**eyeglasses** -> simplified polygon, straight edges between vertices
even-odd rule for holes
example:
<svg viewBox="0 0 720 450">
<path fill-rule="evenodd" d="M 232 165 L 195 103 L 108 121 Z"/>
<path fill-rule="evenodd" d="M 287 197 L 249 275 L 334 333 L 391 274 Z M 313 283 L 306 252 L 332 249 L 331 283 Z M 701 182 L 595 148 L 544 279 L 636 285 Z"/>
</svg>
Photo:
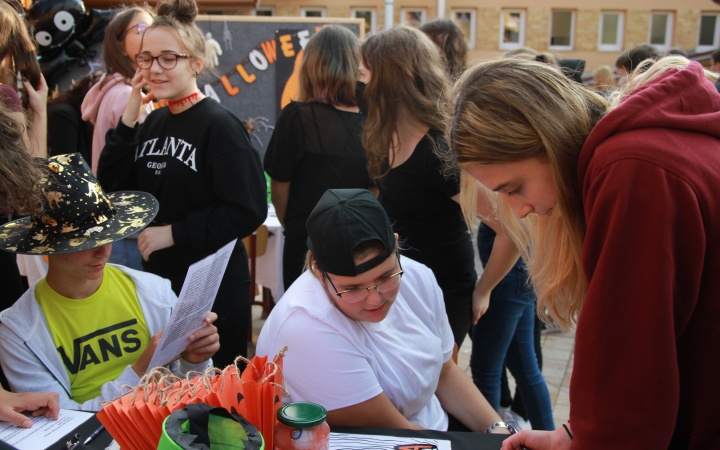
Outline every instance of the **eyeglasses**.
<svg viewBox="0 0 720 450">
<path fill-rule="evenodd" d="M 120 41 L 134 28 L 137 30 L 137 34 L 142 35 L 144 35 L 145 31 L 149 28 L 149 25 L 144 23 L 138 23 L 134 25 L 133 25 L 125 30 L 119 35 L 117 39 Z"/>
<path fill-rule="evenodd" d="M 339 292 L 326 272 L 323 272 L 324 277 L 328 280 L 335 291 L 336 295 L 349 303 L 356 303 L 365 300 L 368 296 L 371 289 L 374 289 L 381 294 L 389 292 L 395 289 L 399 286 L 404 271 L 403 271 L 398 257 L 398 263 L 400 267 L 400 271 L 389 276 L 376 285 L 364 288 L 352 289 Z"/>
<path fill-rule="evenodd" d="M 135 55 L 137 66 L 142 69 L 151 69 L 154 60 L 157 60 L 159 65 L 162 69 L 169 70 L 173 69 L 176 67 L 178 59 L 183 58 L 190 58 L 191 56 L 186 54 L 164 53 L 158 56 L 152 56 L 145 53 Z"/>
</svg>

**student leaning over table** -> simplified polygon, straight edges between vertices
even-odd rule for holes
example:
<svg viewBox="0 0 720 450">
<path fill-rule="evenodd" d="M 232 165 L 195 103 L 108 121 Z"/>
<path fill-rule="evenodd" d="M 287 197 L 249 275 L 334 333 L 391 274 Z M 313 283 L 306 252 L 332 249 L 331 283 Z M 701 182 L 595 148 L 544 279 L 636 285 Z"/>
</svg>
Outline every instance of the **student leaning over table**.
<svg viewBox="0 0 720 450">
<path fill-rule="evenodd" d="M 157 211 L 157 200 L 148 193 L 124 191 L 105 194 L 78 153 L 50 158 L 48 166 L 53 173 L 41 185 L 48 202 L 43 213 L 11 222 L 0 227 L 0 249 L 16 253 L 48 255 L 49 265 L 47 277 L 35 284 L 10 308 L 0 312 L 0 363 L 13 391 L 59 392 L 61 408 L 97 411 L 101 401 L 113 399 L 119 395 L 122 385 L 136 386 L 146 371 L 177 299 L 168 280 L 121 266 L 105 265 L 112 249 L 111 243 L 143 228 L 153 219 Z M 211 356 L 220 348 L 217 330 L 212 324 L 218 316 L 211 312 L 205 319 L 206 326 L 189 336 L 189 345 L 169 367 L 176 375 L 184 377 L 189 371 L 202 371 L 212 364 Z"/>
<path fill-rule="evenodd" d="M 554 66 L 512 58 L 482 63 L 467 71 L 454 86 L 448 111 L 448 138 L 454 162 L 488 189 L 497 192 L 499 218 L 525 253 L 540 311 L 548 310 L 556 322 L 566 327 L 577 320 L 574 366 L 570 386 L 570 423 L 554 432 L 523 431 L 503 442 L 503 450 L 518 449 L 522 444 L 532 449 L 719 449 L 720 437 L 717 415 L 719 400 L 717 365 L 720 358 L 720 212 L 720 96 L 701 65 L 681 57 L 669 57 L 640 64 L 622 91 L 605 98 L 573 82 Z M 464 193 L 477 193 L 477 186 L 465 185 Z"/>
<path fill-rule="evenodd" d="M 422 264 L 400 256 L 397 243 L 387 215 L 372 193 L 359 189 L 327 190 L 311 213 L 307 223 L 309 253 L 308 268 L 287 291 L 271 313 L 258 338 L 257 355 L 274 355 L 287 344 L 289 349 L 284 359 L 284 374 L 290 396 L 285 401 L 311 401 L 323 405 L 328 411 L 328 424 L 338 426 L 449 430 L 468 428 L 473 431 L 485 431 L 495 423 L 498 433 L 508 431 L 469 378 L 451 359 L 454 342 L 439 288 L 431 271 Z"/>
</svg>

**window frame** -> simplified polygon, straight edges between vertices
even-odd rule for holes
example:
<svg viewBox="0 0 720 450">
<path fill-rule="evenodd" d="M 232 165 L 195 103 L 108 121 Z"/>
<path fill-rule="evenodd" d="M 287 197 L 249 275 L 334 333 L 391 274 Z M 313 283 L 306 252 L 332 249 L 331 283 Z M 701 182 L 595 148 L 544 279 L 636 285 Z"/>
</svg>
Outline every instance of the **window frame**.
<svg viewBox="0 0 720 450">
<path fill-rule="evenodd" d="M 263 17 L 274 17 L 275 15 L 275 8 L 276 7 L 273 6 L 269 7 L 259 7 L 252 11 L 252 15 L 254 16 Z M 259 11 L 269 11 L 271 12 L 270 16 L 258 16 L 257 13 Z"/>
<path fill-rule="evenodd" d="M 700 53 L 701 52 L 712 51 L 716 49 L 720 46 L 720 12 L 701 12 L 700 15 L 698 25 L 698 32 L 697 41 L 696 52 Z M 709 46 L 705 45 L 700 45 L 700 36 L 702 20 L 703 16 L 716 16 L 715 25 L 714 36 L 713 41 L 713 45 Z"/>
<path fill-rule="evenodd" d="M 607 10 L 609 11 L 601 11 L 599 24 L 598 45 L 598 51 L 605 52 L 615 52 L 622 51 L 624 40 L 624 17 L 625 13 L 622 11 Z M 602 40 L 603 36 L 603 27 L 606 14 L 618 14 L 618 24 L 616 36 L 616 44 L 603 44 Z"/>
<path fill-rule="evenodd" d="M 526 31 L 526 11 L 522 9 L 502 9 L 500 15 L 499 47 L 500 50 L 510 50 L 526 46 L 525 45 Z M 520 13 L 520 22 L 519 43 L 508 43 L 504 42 L 505 20 L 505 13 Z"/>
<path fill-rule="evenodd" d="M 455 20 L 455 13 L 470 13 L 470 35 L 468 38 L 467 44 L 469 49 L 473 50 L 476 46 L 477 34 L 476 32 L 477 28 L 477 13 L 475 9 L 471 8 L 455 8 L 450 11 L 451 16 L 451 20 L 457 24 Z"/>
<path fill-rule="evenodd" d="M 666 11 L 651 11 L 647 42 L 651 45 L 655 47 L 659 51 L 668 51 L 672 46 L 674 27 L 674 13 Z M 668 18 L 666 25 L 665 34 L 665 44 L 657 44 L 652 42 L 652 23 L 654 15 L 666 15 Z"/>
<path fill-rule="evenodd" d="M 322 12 L 320 17 L 325 18 L 327 14 L 327 8 L 325 7 L 311 6 L 313 7 L 301 7 L 300 16 L 303 17 L 308 17 L 312 18 L 317 16 L 308 16 L 305 14 L 309 11 L 318 11 Z"/>
<path fill-rule="evenodd" d="M 421 12 L 421 21 L 418 27 L 423 24 L 427 22 L 427 8 L 410 7 L 408 8 L 401 8 L 400 16 L 401 20 L 401 25 L 413 26 L 406 22 L 406 12 Z"/>
<path fill-rule="evenodd" d="M 370 12 L 371 14 L 370 33 L 377 31 L 377 8 L 372 8 L 355 7 L 351 9 L 351 13 L 350 18 L 356 19 L 355 12 Z"/>
<path fill-rule="evenodd" d="M 577 11 L 573 9 L 552 9 L 550 17 L 549 32 L 548 49 L 551 51 L 573 51 L 575 42 L 575 35 L 577 15 Z M 552 41 L 553 17 L 554 12 L 571 12 L 570 31 L 570 41 L 569 45 L 552 45 Z"/>
</svg>

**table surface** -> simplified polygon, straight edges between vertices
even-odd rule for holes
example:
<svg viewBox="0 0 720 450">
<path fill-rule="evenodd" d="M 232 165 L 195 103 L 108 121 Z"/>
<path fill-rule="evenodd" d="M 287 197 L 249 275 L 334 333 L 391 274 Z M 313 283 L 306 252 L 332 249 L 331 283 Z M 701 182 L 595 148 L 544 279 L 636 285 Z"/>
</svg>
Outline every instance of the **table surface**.
<svg viewBox="0 0 720 450">
<path fill-rule="evenodd" d="M 466 432 L 445 432 L 430 430 L 385 429 L 376 428 L 331 427 L 332 432 L 356 434 L 382 435 L 389 436 L 419 438 L 442 440 L 450 440 L 452 450 L 499 450 L 503 441 L 509 435 Z"/>
<path fill-rule="evenodd" d="M 332 432 L 344 433 L 377 435 L 450 440 L 452 450 L 498 450 L 502 442 L 507 436 L 494 434 L 461 432 L 444 432 L 429 430 L 416 430 L 394 429 L 339 427 L 332 427 Z M 73 434 L 77 433 L 81 434 L 81 444 L 77 446 L 75 450 L 103 450 L 113 441 L 110 433 L 106 431 L 102 433 L 94 440 L 85 447 L 82 442 L 95 430 L 101 425 L 94 415 L 82 425 L 59 441 L 48 447 L 48 450 L 58 450 Z"/>
</svg>

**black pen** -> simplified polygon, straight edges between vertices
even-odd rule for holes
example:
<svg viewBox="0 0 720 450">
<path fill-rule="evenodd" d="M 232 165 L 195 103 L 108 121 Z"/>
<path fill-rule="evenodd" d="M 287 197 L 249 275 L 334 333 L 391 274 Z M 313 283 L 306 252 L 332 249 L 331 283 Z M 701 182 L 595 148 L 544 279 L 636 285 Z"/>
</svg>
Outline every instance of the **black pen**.
<svg viewBox="0 0 720 450">
<path fill-rule="evenodd" d="M 84 441 L 83 445 L 87 445 L 92 441 L 105 430 L 105 427 L 101 425 L 101 426 L 90 434 L 88 438 Z"/>
</svg>

